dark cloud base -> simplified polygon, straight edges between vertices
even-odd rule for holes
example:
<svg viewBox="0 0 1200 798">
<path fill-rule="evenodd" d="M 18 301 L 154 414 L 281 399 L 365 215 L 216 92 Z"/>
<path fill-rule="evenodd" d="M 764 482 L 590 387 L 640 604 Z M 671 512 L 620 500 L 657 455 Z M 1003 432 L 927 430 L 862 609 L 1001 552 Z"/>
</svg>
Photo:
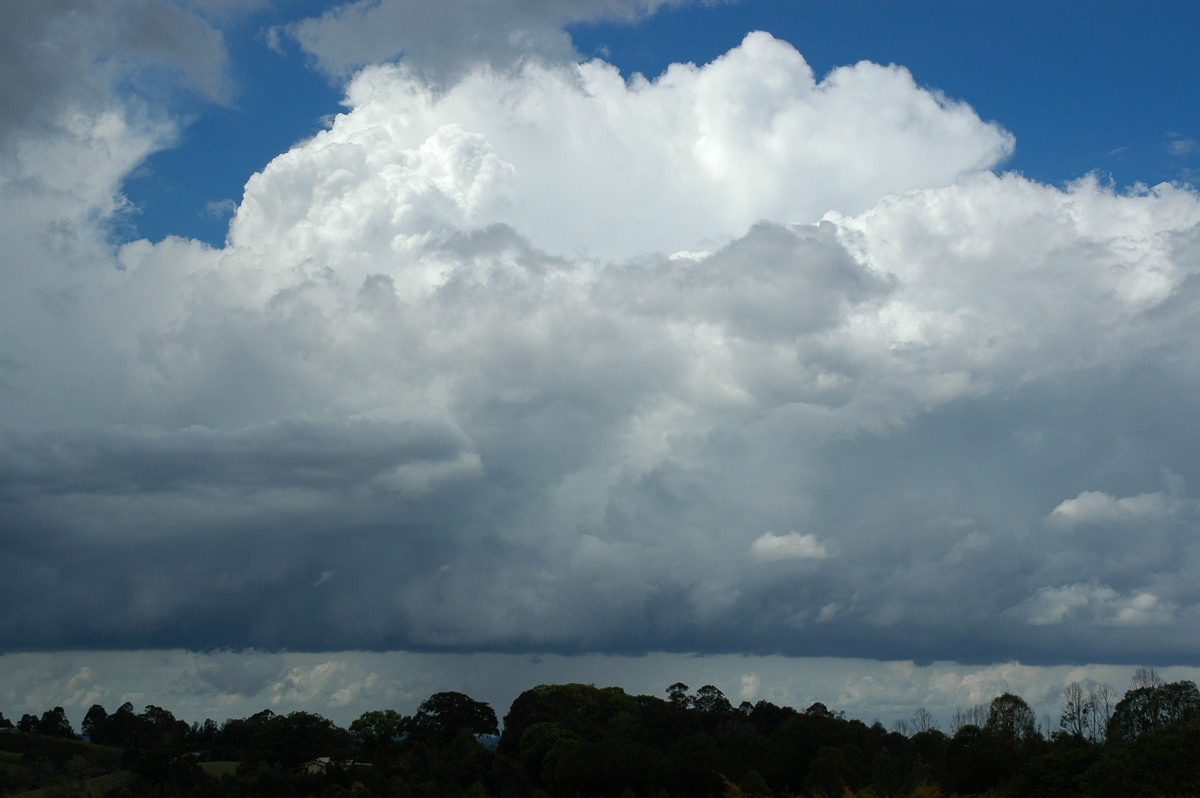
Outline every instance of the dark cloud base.
<svg viewBox="0 0 1200 798">
<path fill-rule="evenodd" d="M 654 563 L 610 563 L 598 578 L 620 579 L 632 568 L 646 587 L 643 600 L 616 608 L 594 602 L 594 585 L 546 580 L 544 571 L 570 570 L 569 556 L 555 560 L 546 548 L 505 535 L 526 508 L 505 488 L 472 481 L 413 500 L 356 492 L 342 460 L 355 463 L 364 482 L 385 464 L 453 458 L 462 444 L 443 431 L 379 425 L 365 429 L 293 422 L 268 432 L 214 436 L 235 455 L 225 468 L 208 435 L 191 432 L 150 436 L 170 452 L 150 457 L 89 439 L 83 434 L 9 434 L 6 444 L 0 636 L 2 650 L 181 648 L 207 650 L 225 647 L 299 651 L 336 649 L 579 654 L 590 651 L 630 654 L 655 651 L 993 662 L 1014 659 L 1033 664 L 1129 660 L 1175 663 L 1190 661 L 1199 641 L 1174 624 L 1133 628 L 1080 612 L 1052 625 L 1030 625 L 1022 606 L 1041 586 L 1093 581 L 1125 594 L 1143 587 L 1145 573 L 1157 574 L 1160 597 L 1186 608 L 1198 599 L 1186 573 L 1196 555 L 1184 531 L 1195 521 L 1177 518 L 1129 531 L 1098 525 L 1073 530 L 1049 529 L 1043 520 L 1065 495 L 1137 483 L 1152 492 L 1163 470 L 1194 474 L 1199 449 L 1184 425 L 1168 440 L 1131 432 L 1148 411 L 1194 418 L 1195 399 L 1171 373 L 1145 363 L 1123 375 L 1079 373 L 983 400 L 961 400 L 914 419 L 898 431 L 825 444 L 810 526 L 838 543 L 837 557 L 814 563 L 764 563 L 732 572 L 691 552 L 633 548 Z M 677 500 L 653 480 L 640 482 L 609 534 L 628 537 L 638 523 L 686 524 L 742 463 L 735 460 Z M 311 512 L 271 511 L 200 521 L 187 515 L 190 495 L 228 496 L 231 504 L 264 498 L 268 488 L 305 490 L 315 479 L 333 493 Z M 88 520 L 61 512 L 95 490 L 111 510 L 114 485 L 125 485 L 131 503 L 155 494 L 179 502 L 178 509 L 138 522 L 126 541 L 119 522 L 95 518 L 102 534 L 90 537 Z M 1064 391 L 1107 397 L 1084 416 L 1062 399 Z M 735 598 L 711 614 L 698 596 L 716 583 Z M 470 619 L 490 604 L 507 607 L 496 627 Z M 53 459 L 54 481 L 34 481 L 44 468 L 28 456 L 33 450 Z M 520 590 L 539 580 L 548 605 L 525 601 Z M 714 509 L 721 517 L 756 516 L 756 506 Z M 330 489 L 323 468 L 348 482 Z M 671 556 L 688 561 L 683 573 L 672 569 Z M 819 610 L 840 604 L 824 621 Z"/>
</svg>

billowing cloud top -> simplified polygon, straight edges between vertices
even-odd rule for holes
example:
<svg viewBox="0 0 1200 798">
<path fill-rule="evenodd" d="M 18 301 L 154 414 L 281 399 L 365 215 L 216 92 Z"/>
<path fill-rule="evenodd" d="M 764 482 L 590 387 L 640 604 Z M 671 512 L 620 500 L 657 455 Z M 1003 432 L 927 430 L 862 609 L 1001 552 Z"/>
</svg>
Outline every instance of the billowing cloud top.
<svg viewBox="0 0 1200 798">
<path fill-rule="evenodd" d="M 102 224 L 119 205 L 119 180 L 167 135 L 130 105 L 58 104 L 54 139 L 17 132 L 0 191 L 5 257 L 0 373 L 1 647 L 132 646 L 607 651 L 774 651 L 895 658 L 1127 658 L 1130 648 L 1163 657 L 1196 655 L 1195 514 L 1185 481 L 1197 468 L 1195 290 L 1200 248 L 1200 197 L 1170 184 L 1120 193 L 1090 178 L 1060 189 L 993 171 L 1013 148 L 1012 136 L 891 67 L 857 63 L 818 80 L 791 46 L 758 32 L 716 62 L 626 82 L 610 65 L 531 60 L 514 69 L 483 65 L 440 85 L 406 64 L 363 68 L 348 85 L 346 113 L 251 177 L 222 250 L 175 238 L 108 249 Z M 197 677 L 225 685 L 261 679 L 215 664 Z"/>
<path fill-rule="evenodd" d="M 358 74 L 348 89 L 350 112 L 339 117 L 328 132 L 278 159 L 253 180 L 230 233 L 233 244 L 249 247 L 282 238 L 304 258 L 348 245 L 370 251 L 456 230 L 507 223 L 550 252 L 622 258 L 653 250 L 675 251 L 728 240 L 761 219 L 811 222 L 830 209 L 854 213 L 868 208 L 884 193 L 951 182 L 961 175 L 998 164 L 1013 148 L 1010 134 L 982 122 L 970 108 L 917 87 L 908 71 L 866 63 L 837 70 L 818 83 L 800 53 L 765 33 L 753 33 L 738 48 L 703 68 L 676 64 L 657 80 L 625 82 L 615 68 L 599 61 L 568 67 L 528 63 L 516 74 L 480 68 L 444 92 L 428 88 L 408 66 L 373 67 Z M 344 213 L 338 220 L 317 214 Z"/>
</svg>

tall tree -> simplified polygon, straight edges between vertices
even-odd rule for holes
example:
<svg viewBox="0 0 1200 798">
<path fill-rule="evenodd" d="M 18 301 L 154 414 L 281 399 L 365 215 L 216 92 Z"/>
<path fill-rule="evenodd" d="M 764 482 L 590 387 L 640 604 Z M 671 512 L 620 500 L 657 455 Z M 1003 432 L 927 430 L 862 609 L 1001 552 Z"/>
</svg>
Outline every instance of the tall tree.
<svg viewBox="0 0 1200 798">
<path fill-rule="evenodd" d="M 1092 697 L 1079 682 L 1073 682 L 1065 686 L 1063 693 L 1063 708 L 1060 714 L 1059 725 L 1063 733 L 1070 737 L 1081 740 L 1090 738 L 1091 718 L 1093 712 Z"/>
<path fill-rule="evenodd" d="M 973 726 L 981 728 L 985 725 L 988 715 L 988 706 L 983 704 L 976 704 L 965 709 L 961 708 L 956 708 L 951 724 L 951 734 L 956 734 L 966 726 Z"/>
<path fill-rule="evenodd" d="M 1200 691 L 1192 681 L 1180 681 L 1152 686 L 1139 687 L 1131 690 L 1117 703 L 1108 727 L 1108 739 L 1116 741 L 1133 738 L 1152 730 L 1200 716 Z"/>
<path fill-rule="evenodd" d="M 1101 683 L 1092 689 L 1089 694 L 1092 707 L 1092 711 L 1089 718 L 1089 738 L 1095 742 L 1104 742 L 1107 737 L 1107 730 L 1118 700 L 1114 687 L 1106 683 Z"/>
<path fill-rule="evenodd" d="M 37 728 L 38 733 L 49 736 L 71 738 L 75 736 L 70 722 L 66 716 L 64 709 L 60 706 L 43 713 Z"/>
<path fill-rule="evenodd" d="M 103 742 L 105 728 L 108 718 L 108 714 L 104 707 L 95 703 L 87 712 L 81 724 L 81 733 L 92 742 Z"/>
<path fill-rule="evenodd" d="M 690 708 L 692 700 L 688 694 L 690 688 L 687 684 L 680 682 L 675 682 L 667 688 L 668 701 L 673 705 L 679 708 L 684 709 Z"/>
<path fill-rule="evenodd" d="M 713 685 L 705 685 L 698 689 L 692 701 L 693 708 L 704 712 L 718 714 L 732 714 L 733 707 L 721 690 Z"/>
<path fill-rule="evenodd" d="M 412 719 L 412 728 L 415 736 L 448 741 L 464 730 L 474 736 L 485 735 L 495 735 L 499 733 L 497 717 L 490 705 L 473 699 L 462 693 L 450 691 L 436 693 L 421 703 L 416 714 Z"/>
<path fill-rule="evenodd" d="M 398 739 L 405 735 L 408 729 L 409 719 L 395 710 L 391 709 L 366 711 L 351 723 L 349 729 L 350 733 L 368 746 L 376 746 L 386 744 Z"/>
<path fill-rule="evenodd" d="M 937 730 L 938 726 L 933 714 L 923 706 L 916 709 L 910 721 L 910 725 L 914 734 L 918 734 L 924 732 Z"/>
<path fill-rule="evenodd" d="M 1005 693 L 992 700 L 988 708 L 988 714 L 984 729 L 994 734 L 1000 739 L 1015 745 L 1038 737 L 1035 713 L 1023 699 L 1013 693 Z"/>
<path fill-rule="evenodd" d="M 194 747 L 206 747 L 214 745 L 217 741 L 220 733 L 220 728 L 216 722 L 212 718 L 207 718 L 202 722 L 194 722 L 189 729 L 187 736 L 190 745 Z"/>
<path fill-rule="evenodd" d="M 142 728 L 142 721 L 134 711 L 132 703 L 126 701 L 113 714 L 108 716 L 104 725 L 104 730 L 101 741 L 107 744 L 130 748 L 139 747 Z"/>
<path fill-rule="evenodd" d="M 190 730 L 186 722 L 176 719 L 170 711 L 154 705 L 147 705 L 139 716 L 142 738 L 140 744 L 147 748 L 181 748 L 186 741 Z"/>
<path fill-rule="evenodd" d="M 1157 688 L 1164 685 L 1165 681 L 1159 674 L 1155 668 L 1151 666 L 1148 667 L 1144 666 L 1136 669 L 1131 680 L 1130 690 L 1146 688 Z"/>
</svg>

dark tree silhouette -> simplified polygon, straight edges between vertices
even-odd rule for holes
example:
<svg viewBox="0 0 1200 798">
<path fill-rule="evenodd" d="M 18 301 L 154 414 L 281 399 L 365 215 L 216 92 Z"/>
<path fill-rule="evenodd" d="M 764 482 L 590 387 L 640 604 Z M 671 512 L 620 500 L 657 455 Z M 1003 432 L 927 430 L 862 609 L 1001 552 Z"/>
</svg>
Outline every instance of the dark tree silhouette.
<svg viewBox="0 0 1200 798">
<path fill-rule="evenodd" d="M 1015 746 L 1038 737 L 1035 714 L 1024 699 L 1012 693 L 1005 693 L 992 700 L 989 707 L 984 729 L 1006 743 Z"/>
<path fill-rule="evenodd" d="M 104 707 L 95 703 L 87 712 L 81 724 L 81 733 L 93 742 L 100 742 L 103 737 L 108 718 L 108 714 Z"/>
<path fill-rule="evenodd" d="M 1200 716 L 1200 691 L 1192 681 L 1160 683 L 1132 689 L 1117 703 L 1108 727 L 1108 739 L 1114 741 L 1133 738 L 1152 730 Z"/>
<path fill-rule="evenodd" d="M 447 741 L 466 731 L 475 736 L 486 735 L 497 735 L 499 731 L 497 717 L 489 704 L 477 701 L 462 693 L 450 691 L 436 693 L 421 703 L 411 722 L 412 733 L 416 737 Z"/>
<path fill-rule="evenodd" d="M 682 709 L 690 708 L 692 700 L 688 695 L 689 687 L 687 684 L 680 682 L 675 682 L 667 688 L 668 701 L 673 705 Z"/>
</svg>

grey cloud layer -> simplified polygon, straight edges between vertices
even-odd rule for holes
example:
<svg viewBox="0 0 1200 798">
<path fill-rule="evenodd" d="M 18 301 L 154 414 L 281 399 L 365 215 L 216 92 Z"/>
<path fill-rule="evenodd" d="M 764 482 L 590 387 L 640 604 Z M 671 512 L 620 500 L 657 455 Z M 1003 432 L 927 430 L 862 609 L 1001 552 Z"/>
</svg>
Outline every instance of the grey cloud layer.
<svg viewBox="0 0 1200 798">
<path fill-rule="evenodd" d="M 183 82 L 212 97 L 223 98 L 229 89 L 225 72 L 225 54 L 221 34 L 202 19 L 165 0 L 134 2 L 127 0 L 48 0 L 36 3 L 8 2 L 3 3 L 4 24 L 0 36 L 0 101 L 6 112 L 0 126 L 0 143 L 5 144 L 17 132 L 47 135 L 63 124 L 62 112 L 102 110 L 108 97 L 108 83 L 119 79 L 136 82 L 152 80 L 154 70 L 182 77 Z"/>
<path fill-rule="evenodd" d="M 775 652 L 889 658 L 1064 661 L 1192 658 L 1198 649 L 1194 482 L 1197 474 L 1195 269 L 1200 251 L 1200 197 L 1171 185 L 1121 194 L 1087 179 L 1062 190 L 990 171 L 1012 148 L 1009 134 L 915 84 L 905 71 L 860 63 L 818 81 L 791 47 L 758 33 L 711 66 L 674 68 L 658 81 L 626 84 L 604 64 L 477 71 L 440 93 L 402 66 L 365 69 L 348 88 L 350 111 L 251 178 L 224 250 L 177 239 L 129 244 L 110 258 L 98 232 L 55 249 L 20 224 L 48 211 L 5 184 L 8 232 L 26 259 L 8 263 L 0 389 L 0 648 L 119 647 Z M 245 664 L 214 657 L 196 671 L 196 682 L 237 693 L 278 678 L 276 659 Z M 74 196 L 80 228 L 114 202 L 109 178 Z"/>
<path fill-rule="evenodd" d="M 450 7 L 413 0 L 360 0 L 336 6 L 321 16 L 292 24 L 287 31 L 330 75 L 347 77 L 354 69 L 401 58 L 435 84 L 452 82 L 480 64 L 504 70 L 531 59 L 570 64 L 576 59 L 570 36 L 562 28 L 575 23 L 608 20 L 632 21 L 654 14 L 660 7 L 685 4 L 691 0 L 458 0 Z"/>
</svg>

